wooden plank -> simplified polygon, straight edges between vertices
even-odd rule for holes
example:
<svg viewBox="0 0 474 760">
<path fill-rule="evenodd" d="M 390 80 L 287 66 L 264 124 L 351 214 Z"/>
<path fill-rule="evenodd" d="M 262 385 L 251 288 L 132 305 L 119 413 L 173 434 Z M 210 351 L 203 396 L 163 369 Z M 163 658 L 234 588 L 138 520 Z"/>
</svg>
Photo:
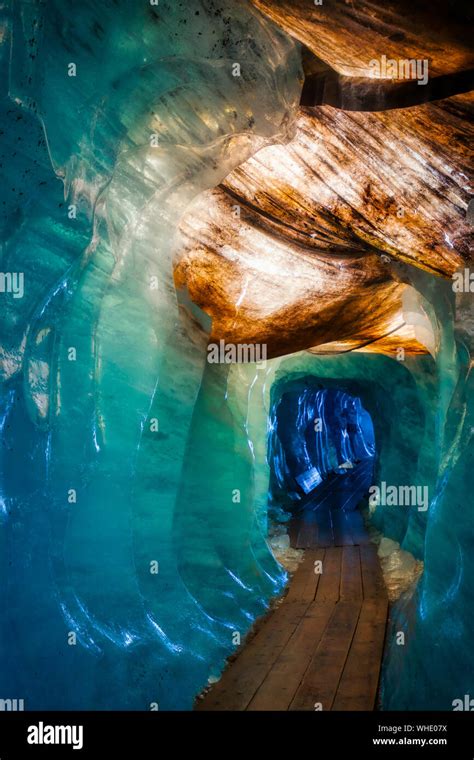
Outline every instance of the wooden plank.
<svg viewBox="0 0 474 760">
<path fill-rule="evenodd" d="M 318 549 L 316 550 L 310 550 L 306 551 L 303 561 L 296 571 L 291 581 L 289 590 L 286 599 L 288 601 L 305 601 L 308 603 L 314 600 L 321 575 L 315 572 L 315 561 L 324 561 L 325 549 Z"/>
<path fill-rule="evenodd" d="M 376 547 L 372 545 L 349 546 L 307 550 L 304 559 L 292 579 L 288 593 L 282 604 L 262 623 L 261 627 L 226 670 L 221 679 L 196 706 L 196 710 L 315 710 L 315 703 L 321 703 L 324 710 L 369 710 L 374 708 L 383 649 L 388 606 L 387 597 Z M 322 574 L 313 573 L 315 561 L 322 561 Z"/>
<path fill-rule="evenodd" d="M 364 599 L 377 598 L 386 598 L 387 594 L 384 582 L 381 568 L 376 546 L 372 544 L 366 546 L 360 546 L 361 568 L 362 573 L 363 591 Z"/>
<path fill-rule="evenodd" d="M 343 510 L 335 509 L 332 512 L 332 520 L 335 546 L 353 545 L 352 535 L 347 523 L 346 514 Z"/>
<path fill-rule="evenodd" d="M 337 692 L 332 709 L 337 710 L 356 711 L 360 710 L 365 711 L 374 709 L 378 686 L 380 669 L 383 652 L 388 608 L 388 603 L 386 599 L 371 599 L 364 601 L 354 637 Z"/>
<path fill-rule="evenodd" d="M 323 548 L 326 547 L 334 547 L 334 537 L 330 509 L 327 507 L 321 507 L 315 511 L 318 528 L 318 546 Z"/>
<path fill-rule="evenodd" d="M 296 542 L 296 548 L 300 549 L 313 548 L 318 547 L 318 538 L 319 530 L 317 521 L 313 512 L 305 512 L 300 520 L 300 524 Z"/>
<path fill-rule="evenodd" d="M 315 598 L 316 601 L 339 601 L 342 551 L 342 547 L 333 547 L 326 550 L 322 566 L 322 573 L 318 585 Z"/>
<path fill-rule="evenodd" d="M 340 595 L 341 599 L 358 601 L 363 599 L 362 577 L 361 574 L 359 546 L 344 546 L 342 552 Z"/>
<path fill-rule="evenodd" d="M 224 672 L 222 677 L 196 706 L 196 710 L 225 710 L 234 711 L 245 710 L 250 701 L 298 625 L 309 605 L 305 602 L 290 602 L 285 600 L 264 623 L 262 627 L 242 650 L 237 657 Z"/>
<path fill-rule="evenodd" d="M 364 524 L 363 518 L 359 510 L 357 509 L 346 513 L 347 526 L 351 533 L 354 545 L 366 545 L 370 544 L 370 539 Z"/>
<path fill-rule="evenodd" d="M 330 710 L 333 703 L 358 621 L 361 607 L 361 602 L 339 601 L 324 633 L 317 649 L 289 708 L 291 710 L 314 710 L 316 704 L 321 705 L 324 711 Z"/>
<path fill-rule="evenodd" d="M 313 602 L 308 608 L 307 612 L 276 661 L 252 700 L 247 709 L 264 711 L 273 710 L 287 711 L 312 658 L 336 606 L 334 602 Z"/>
</svg>

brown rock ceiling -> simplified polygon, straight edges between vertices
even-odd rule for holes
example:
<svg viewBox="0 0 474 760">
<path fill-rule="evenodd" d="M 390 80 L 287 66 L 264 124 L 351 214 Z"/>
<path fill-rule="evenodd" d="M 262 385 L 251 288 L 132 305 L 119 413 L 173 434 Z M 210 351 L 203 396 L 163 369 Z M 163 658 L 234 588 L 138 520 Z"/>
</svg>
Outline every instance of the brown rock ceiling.
<svg viewBox="0 0 474 760">
<path fill-rule="evenodd" d="M 350 0 L 324 0 L 321 6 L 315 6 L 313 0 L 250 0 L 254 5 L 292 36 L 304 44 L 319 58 L 331 66 L 335 71 L 348 76 L 370 76 L 369 62 L 384 55 L 393 59 L 429 58 L 431 76 L 457 72 L 472 68 L 474 64 L 471 31 L 457 11 L 463 3 L 451 3 L 446 0 L 399 0 L 395 2 Z"/>
<path fill-rule="evenodd" d="M 471 257 L 473 229 L 466 223 L 466 208 L 472 193 L 472 93 L 411 107 L 373 112 L 344 110 L 326 105 L 300 109 L 294 137 L 288 144 L 266 147 L 229 175 L 221 186 L 202 195 L 182 220 L 183 243 L 175 267 L 175 284 L 212 318 L 212 339 L 236 343 L 267 343 L 269 357 L 306 349 L 334 352 L 362 348 L 391 354 L 401 344 L 407 353 L 424 352 L 402 315 L 402 295 L 407 285 L 400 281 L 396 263 L 400 260 L 447 279 Z M 366 58 L 381 55 L 376 43 L 391 18 L 389 6 L 360 3 L 332 3 L 323 11 L 307 2 L 268 3 L 257 0 L 253 3 L 343 74 L 360 69 L 363 43 Z M 442 30 L 431 26 L 417 49 L 412 35 L 395 45 L 393 56 L 435 54 Z M 466 51 L 453 26 L 443 38 L 450 55 L 436 65 L 441 72 L 467 65 Z M 366 21 L 372 12 L 372 26 Z"/>
</svg>

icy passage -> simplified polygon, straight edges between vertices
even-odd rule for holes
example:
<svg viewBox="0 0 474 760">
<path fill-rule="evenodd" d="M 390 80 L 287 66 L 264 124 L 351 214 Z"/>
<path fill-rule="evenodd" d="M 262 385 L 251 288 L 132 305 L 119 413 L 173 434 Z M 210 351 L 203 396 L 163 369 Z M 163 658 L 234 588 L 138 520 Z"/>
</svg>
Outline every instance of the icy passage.
<svg viewBox="0 0 474 760">
<path fill-rule="evenodd" d="M 472 192 L 472 93 L 461 90 L 429 101 L 397 100 L 371 79 L 360 51 L 373 58 L 401 44 L 414 23 L 420 58 L 430 57 L 436 77 L 468 70 L 468 56 L 463 39 L 456 42 L 446 4 L 435 2 L 453 54 L 446 56 L 424 10 L 394 11 L 395 38 L 387 40 L 384 2 L 364 3 L 354 24 L 343 0 L 317 7 L 300 1 L 232 0 L 160 0 L 159 4 L 126 0 L 16 0 L 0 8 L 0 435 L 0 699 L 24 699 L 25 709 L 192 709 L 196 694 L 216 680 L 253 625 L 286 590 L 290 574 L 279 560 L 272 538 L 295 544 L 291 521 L 328 507 L 319 534 L 335 544 L 341 515 L 358 515 L 368 485 L 384 496 L 362 507 L 380 559 L 395 581 L 379 695 L 383 709 L 451 709 L 452 701 L 474 691 L 470 634 L 474 621 L 473 410 L 472 228 L 467 211 Z M 260 362 L 210 362 L 208 349 L 221 343 L 259 349 Z M 427 493 L 423 503 L 388 501 L 385 493 Z M 301 107 L 302 88 L 311 82 L 311 106 Z M 326 500 L 334 483 L 344 484 L 335 503 Z M 299 542 L 307 547 L 316 535 L 311 527 Z M 350 76 L 363 83 L 353 98 Z M 394 642 L 399 630 L 406 634 L 404 648 Z"/>
</svg>

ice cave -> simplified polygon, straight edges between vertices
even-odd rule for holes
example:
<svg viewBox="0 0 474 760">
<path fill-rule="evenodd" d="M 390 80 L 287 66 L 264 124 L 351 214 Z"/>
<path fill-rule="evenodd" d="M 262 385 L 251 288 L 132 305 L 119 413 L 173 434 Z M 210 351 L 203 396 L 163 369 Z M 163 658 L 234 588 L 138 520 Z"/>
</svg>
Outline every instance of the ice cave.
<svg viewBox="0 0 474 760">
<path fill-rule="evenodd" d="M 467 3 L 339 0 L 318 5 L 302 0 L 82 0 L 13 0 L 0 8 L 1 123 L 0 448 L 0 701 L 22 699 L 27 710 L 204 710 L 209 699 L 224 709 L 327 709 L 357 709 L 371 701 L 376 710 L 452 710 L 455 700 L 474 693 L 471 635 L 474 623 L 473 298 L 472 265 L 473 97 L 472 11 Z M 338 675 L 342 690 L 328 694 L 324 657 L 308 649 L 313 625 L 324 644 L 335 614 L 350 637 Z M 373 69 L 381 58 L 430 61 L 427 82 Z M 363 596 L 372 585 L 385 597 L 376 670 L 368 647 L 376 597 Z M 307 597 L 300 573 L 320 561 L 326 594 Z M 267 623 L 274 631 L 242 682 L 236 679 Z M 335 598 L 328 596 L 337 561 L 342 575 Z M 278 625 L 273 614 L 291 626 L 284 643 Z M 288 661 L 295 691 L 284 695 Z M 358 670 L 362 661 L 372 680 L 368 686 Z M 369 575 L 377 562 L 378 587 Z"/>
</svg>

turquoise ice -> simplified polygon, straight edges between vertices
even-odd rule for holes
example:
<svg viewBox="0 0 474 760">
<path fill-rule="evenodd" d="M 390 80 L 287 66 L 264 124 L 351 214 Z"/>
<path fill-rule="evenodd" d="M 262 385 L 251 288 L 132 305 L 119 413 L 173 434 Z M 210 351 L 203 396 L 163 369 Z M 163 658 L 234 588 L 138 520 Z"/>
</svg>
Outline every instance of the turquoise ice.
<svg viewBox="0 0 474 760">
<path fill-rule="evenodd" d="M 449 708 L 452 700 L 474 690 L 469 669 L 473 604 L 472 437 L 473 423 L 469 336 L 454 315 L 454 296 L 449 284 L 407 270 L 414 289 L 414 314 L 424 314 L 434 333 L 434 355 L 397 363 L 383 356 L 316 357 L 304 353 L 256 365 L 209 365 L 206 361 L 206 333 L 179 302 L 173 285 L 172 264 L 178 221 L 190 202 L 264 145 L 289 139 L 302 84 L 299 46 L 247 4 L 238 0 L 136 3 L 127 0 L 19 2 L 1 11 L 1 269 L 24 276 L 24 294 L 1 293 L 0 372 L 1 376 L 0 529 L 1 604 L 0 697 L 23 698 L 27 709 L 191 709 L 195 695 L 222 671 L 226 659 L 288 580 L 267 544 L 269 477 L 267 445 L 276 384 L 308 374 L 361 399 L 375 426 L 377 477 L 392 482 L 430 483 L 430 510 L 399 517 L 383 507 L 374 514 L 374 525 L 426 563 L 417 591 L 394 606 L 391 630 L 407 630 L 406 648 L 388 647 L 382 686 L 384 708 Z M 240 78 L 232 75 L 235 60 L 243 62 Z"/>
</svg>

